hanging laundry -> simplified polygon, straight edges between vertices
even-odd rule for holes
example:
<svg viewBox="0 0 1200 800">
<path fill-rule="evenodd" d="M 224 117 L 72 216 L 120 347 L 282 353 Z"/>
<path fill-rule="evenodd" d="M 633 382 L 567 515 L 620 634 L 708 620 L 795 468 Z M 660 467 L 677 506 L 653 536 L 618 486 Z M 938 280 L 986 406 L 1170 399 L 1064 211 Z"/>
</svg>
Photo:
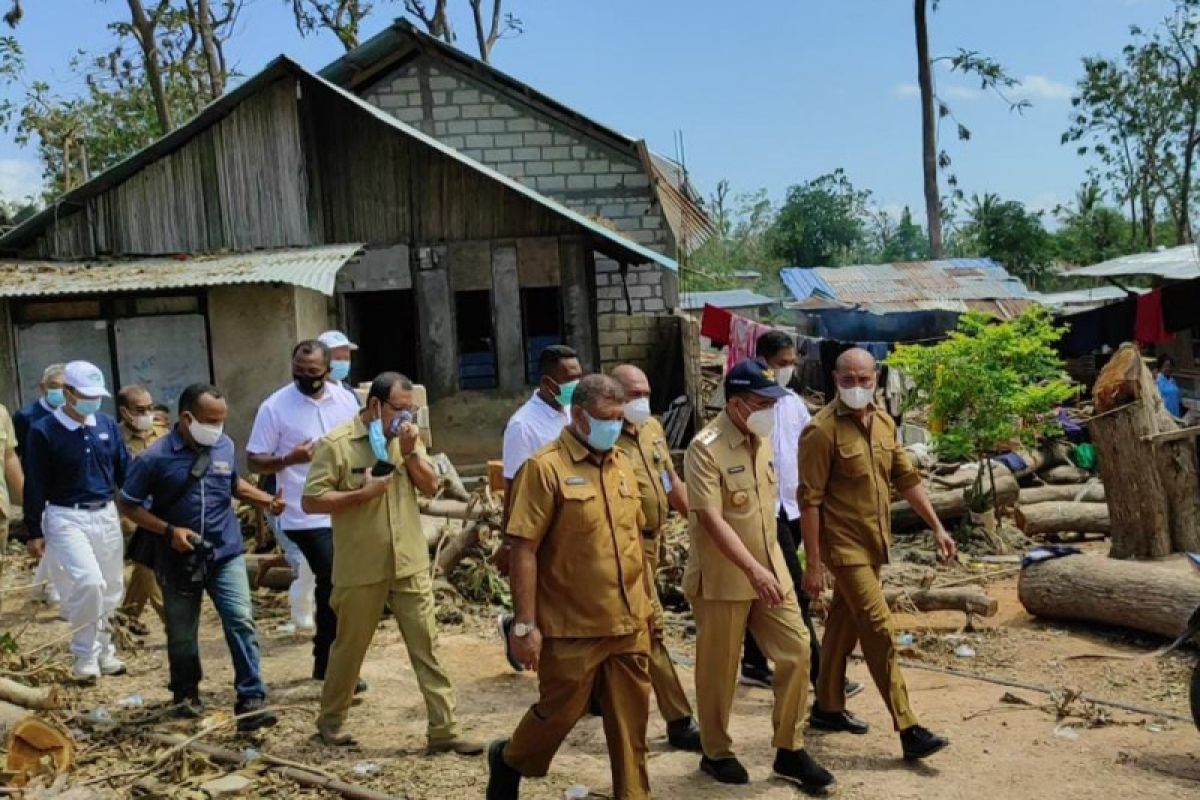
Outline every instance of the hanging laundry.
<svg viewBox="0 0 1200 800">
<path fill-rule="evenodd" d="M 755 357 L 758 338 L 773 329 L 746 318 L 733 315 L 729 331 L 730 340 L 726 364 L 726 371 L 730 370 L 741 361 Z"/>
<path fill-rule="evenodd" d="M 1162 298 L 1162 292 L 1159 288 L 1146 294 L 1139 296 L 1136 301 L 1136 314 L 1134 332 L 1136 341 L 1140 344 L 1151 345 L 1169 341 L 1174 338 L 1166 329 L 1164 321 Z"/>
<path fill-rule="evenodd" d="M 734 314 L 726 310 L 706 303 L 702 313 L 700 335 L 711 340 L 714 346 L 721 347 L 730 343 L 730 329 Z"/>
</svg>

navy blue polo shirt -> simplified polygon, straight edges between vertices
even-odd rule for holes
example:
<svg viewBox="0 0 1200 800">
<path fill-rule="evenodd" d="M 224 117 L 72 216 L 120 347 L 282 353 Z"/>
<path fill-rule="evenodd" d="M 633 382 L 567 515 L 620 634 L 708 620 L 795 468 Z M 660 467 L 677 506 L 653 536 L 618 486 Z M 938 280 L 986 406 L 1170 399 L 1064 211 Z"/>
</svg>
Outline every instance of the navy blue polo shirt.
<svg viewBox="0 0 1200 800">
<path fill-rule="evenodd" d="M 42 419 L 53 414 L 53 408 L 48 405 L 43 397 L 33 401 L 20 409 L 13 415 L 12 419 L 17 439 L 17 453 L 23 458 L 27 438 L 32 426 Z"/>
<path fill-rule="evenodd" d="M 242 554 L 244 550 L 241 528 L 233 507 L 233 497 L 238 479 L 235 464 L 235 448 L 231 439 L 224 434 L 211 449 L 211 461 L 203 477 L 189 482 L 189 474 L 199 452 L 188 446 L 176 426 L 168 435 L 158 440 L 131 462 L 128 477 L 121 489 L 122 500 L 141 506 L 149 500 L 149 509 L 154 515 L 176 527 L 187 528 L 200 535 L 214 546 L 214 561 L 220 562 Z M 176 496 L 180 498 L 168 507 L 162 507 Z"/>
<path fill-rule="evenodd" d="M 109 415 L 98 413 L 88 419 L 89 424 L 79 424 L 60 409 L 36 422 L 29 431 L 24 459 L 26 477 L 24 497 L 25 521 L 31 538 L 42 538 L 42 514 L 47 504 L 68 507 L 79 505 L 108 502 L 114 499 L 117 488 L 124 482 L 129 458 L 118 423 Z"/>
</svg>

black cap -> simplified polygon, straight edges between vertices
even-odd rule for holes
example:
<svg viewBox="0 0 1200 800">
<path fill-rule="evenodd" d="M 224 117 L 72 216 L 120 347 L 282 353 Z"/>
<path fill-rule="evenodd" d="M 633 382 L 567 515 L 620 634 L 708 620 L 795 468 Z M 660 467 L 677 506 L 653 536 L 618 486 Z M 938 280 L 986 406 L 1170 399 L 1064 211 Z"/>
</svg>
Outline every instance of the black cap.
<svg viewBox="0 0 1200 800">
<path fill-rule="evenodd" d="M 738 362 L 726 375 L 724 383 L 725 393 L 727 398 L 735 394 L 748 391 L 766 397 L 777 399 L 787 396 L 787 391 L 776 382 L 774 372 L 763 363 L 755 359 L 748 359 Z"/>
</svg>

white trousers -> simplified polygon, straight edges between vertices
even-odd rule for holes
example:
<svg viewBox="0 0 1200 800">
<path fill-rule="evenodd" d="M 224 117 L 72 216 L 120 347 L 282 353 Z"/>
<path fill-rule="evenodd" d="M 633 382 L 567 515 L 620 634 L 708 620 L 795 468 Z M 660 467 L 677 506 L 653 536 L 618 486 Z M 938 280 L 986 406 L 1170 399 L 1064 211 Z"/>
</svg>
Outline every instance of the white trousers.
<svg viewBox="0 0 1200 800">
<path fill-rule="evenodd" d="M 44 599 L 49 603 L 56 604 L 60 601 L 60 593 L 57 586 L 60 570 L 55 569 L 52 556 L 47 551 L 39 562 L 34 577 L 34 583 L 40 586 L 34 592 L 36 597 Z"/>
<path fill-rule="evenodd" d="M 42 522 L 47 558 L 51 558 L 51 572 L 61 595 L 62 612 L 74 631 L 71 650 L 76 659 L 95 660 L 113 655 L 109 617 L 121 602 L 124 592 L 123 568 L 124 544 L 117 509 L 112 502 L 98 511 L 80 510 L 48 505 L 43 513 Z"/>
<path fill-rule="evenodd" d="M 290 621 L 299 628 L 313 628 L 315 624 L 314 620 L 315 608 L 315 576 L 300 549 L 283 531 L 277 517 L 270 517 L 272 529 L 287 561 L 293 572 L 294 578 L 289 588 Z"/>
</svg>

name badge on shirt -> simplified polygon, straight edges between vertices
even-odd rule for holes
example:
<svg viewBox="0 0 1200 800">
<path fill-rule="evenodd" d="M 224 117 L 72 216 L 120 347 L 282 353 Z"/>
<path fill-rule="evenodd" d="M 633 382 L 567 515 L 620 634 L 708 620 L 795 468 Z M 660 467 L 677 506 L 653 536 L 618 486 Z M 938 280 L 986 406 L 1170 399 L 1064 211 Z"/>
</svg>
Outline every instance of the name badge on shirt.
<svg viewBox="0 0 1200 800">
<path fill-rule="evenodd" d="M 726 469 L 728 474 L 737 474 L 745 472 L 746 468 L 743 464 Z"/>
<path fill-rule="evenodd" d="M 661 482 L 664 490 L 668 495 L 672 490 L 673 485 L 669 471 L 665 469 L 661 471 L 660 476 Z"/>
<path fill-rule="evenodd" d="M 586 478 L 575 476 L 573 477 L 569 477 L 565 480 L 565 484 L 571 486 L 575 486 L 584 485 L 588 484 Z"/>
<path fill-rule="evenodd" d="M 98 439 L 102 441 L 106 441 L 110 438 L 109 434 L 105 432 L 98 433 Z"/>
<path fill-rule="evenodd" d="M 228 475 L 232 473 L 232 467 L 229 462 L 221 461 L 214 461 L 212 464 L 212 470 L 214 474 L 221 475 Z"/>
</svg>

